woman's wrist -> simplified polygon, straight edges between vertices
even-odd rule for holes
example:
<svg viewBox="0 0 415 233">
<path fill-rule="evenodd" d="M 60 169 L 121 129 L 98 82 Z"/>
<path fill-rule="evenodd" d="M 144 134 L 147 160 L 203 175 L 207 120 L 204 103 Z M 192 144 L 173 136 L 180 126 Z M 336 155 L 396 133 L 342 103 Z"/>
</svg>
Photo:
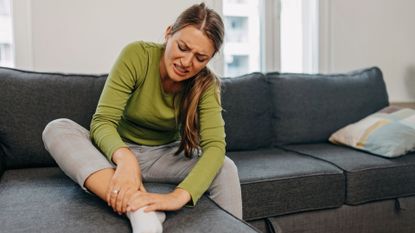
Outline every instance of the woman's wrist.
<svg viewBox="0 0 415 233">
<path fill-rule="evenodd" d="M 139 177 L 141 173 L 138 161 L 134 154 L 128 149 L 130 148 L 120 148 L 113 153 L 113 157 L 112 159 L 117 166 L 117 170 L 119 168 L 125 171 L 129 171 L 135 173 L 136 173 Z"/>
<path fill-rule="evenodd" d="M 129 149 L 130 148 L 122 147 L 124 148 L 120 148 L 115 151 L 112 156 L 112 160 L 115 164 L 119 165 L 123 163 L 127 163 L 136 162 L 136 158 L 135 157 Z"/>
<path fill-rule="evenodd" d="M 171 193 L 178 201 L 178 202 L 182 204 L 182 206 L 183 206 L 188 203 L 191 199 L 191 196 L 189 192 L 181 188 L 177 188 Z"/>
</svg>

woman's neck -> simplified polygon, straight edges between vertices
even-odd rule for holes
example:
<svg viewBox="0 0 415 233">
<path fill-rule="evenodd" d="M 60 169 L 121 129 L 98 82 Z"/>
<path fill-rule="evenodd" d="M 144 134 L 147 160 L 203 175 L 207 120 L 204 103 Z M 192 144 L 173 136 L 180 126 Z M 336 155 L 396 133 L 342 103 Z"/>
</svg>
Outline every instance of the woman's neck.
<svg viewBox="0 0 415 233">
<path fill-rule="evenodd" d="M 164 91 L 164 92 L 169 93 L 175 93 L 180 92 L 182 84 L 178 82 L 175 82 L 169 78 L 165 76 L 164 79 L 161 75 L 160 79 L 161 78 L 162 87 Z"/>
<path fill-rule="evenodd" d="M 164 62 L 163 56 L 162 54 L 160 61 L 159 71 L 160 75 L 160 79 L 162 86 L 163 89 L 165 93 L 169 93 L 173 94 L 181 91 L 182 83 L 173 81 L 168 75 L 166 68 L 166 66 Z"/>
</svg>

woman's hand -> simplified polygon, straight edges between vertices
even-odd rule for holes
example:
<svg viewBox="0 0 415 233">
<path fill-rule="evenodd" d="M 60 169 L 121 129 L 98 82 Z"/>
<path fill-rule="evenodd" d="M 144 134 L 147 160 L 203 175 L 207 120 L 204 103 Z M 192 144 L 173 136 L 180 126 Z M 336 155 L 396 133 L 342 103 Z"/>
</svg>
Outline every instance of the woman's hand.
<svg viewBox="0 0 415 233">
<path fill-rule="evenodd" d="M 142 184 L 141 178 L 141 174 L 138 162 L 136 158 L 128 148 L 119 148 L 113 155 L 113 160 L 117 165 L 114 175 L 110 183 L 109 188 L 107 192 L 107 201 L 108 205 L 112 207 L 114 211 L 118 212 L 120 214 L 125 213 L 127 208 L 127 204 L 133 194 L 140 190 L 145 193 L 145 189 Z"/>
<path fill-rule="evenodd" d="M 170 211 L 177 210 L 181 208 L 187 203 L 191 200 L 191 195 L 187 191 L 183 189 L 177 188 L 173 192 L 166 194 L 160 194 L 144 192 L 141 191 L 135 192 L 128 203 L 127 211 L 134 211 L 143 207 L 148 206 L 144 210 L 144 212 L 154 211 L 159 210 L 166 211 Z"/>
</svg>

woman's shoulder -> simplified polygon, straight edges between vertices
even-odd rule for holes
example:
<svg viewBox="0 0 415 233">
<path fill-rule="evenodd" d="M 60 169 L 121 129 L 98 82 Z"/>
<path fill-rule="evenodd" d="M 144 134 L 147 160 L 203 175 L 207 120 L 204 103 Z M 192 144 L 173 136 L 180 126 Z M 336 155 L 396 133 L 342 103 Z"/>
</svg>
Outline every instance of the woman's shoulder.
<svg viewBox="0 0 415 233">
<path fill-rule="evenodd" d="M 155 62 L 153 61 L 158 61 L 164 45 L 151 42 L 139 41 L 135 41 L 129 43 L 125 45 L 120 54 L 118 60 L 118 62 L 128 66 L 130 70 L 134 70 L 138 73 L 145 74 L 149 68 L 151 64 Z"/>
<path fill-rule="evenodd" d="M 156 42 L 138 41 L 128 43 L 123 49 L 123 52 L 126 53 L 134 53 L 145 54 L 150 55 L 148 54 L 156 53 L 160 52 L 163 48 L 163 44 L 155 43 Z"/>
<path fill-rule="evenodd" d="M 141 46 L 145 49 L 161 49 L 163 48 L 163 44 L 153 42 L 143 41 L 136 41 L 135 43 L 139 44 L 139 46 Z"/>
</svg>

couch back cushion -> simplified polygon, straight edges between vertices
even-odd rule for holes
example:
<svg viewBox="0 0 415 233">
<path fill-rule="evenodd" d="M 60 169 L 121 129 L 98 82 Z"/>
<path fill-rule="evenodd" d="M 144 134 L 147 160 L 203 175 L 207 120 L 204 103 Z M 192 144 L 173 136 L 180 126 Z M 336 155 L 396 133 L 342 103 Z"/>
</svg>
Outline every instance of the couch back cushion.
<svg viewBox="0 0 415 233">
<path fill-rule="evenodd" d="M 222 99 L 223 115 L 225 123 L 225 127 L 227 147 L 227 151 L 243 150 L 247 150 L 270 146 L 272 141 L 271 114 L 271 108 L 269 88 L 266 82 L 265 77 L 262 73 L 252 73 L 241 76 L 230 78 L 222 78 L 222 91 L 221 95 Z"/>
<path fill-rule="evenodd" d="M 35 167 L 40 166 L 54 166 L 55 162 L 44 148 L 41 137 L 44 127 L 51 121 L 58 118 L 69 118 L 77 122 L 88 129 L 100 95 L 106 79 L 106 75 L 84 75 L 53 73 L 30 72 L 0 67 L 0 149 L 5 157 L 5 161 L 8 168 Z"/>
<path fill-rule="evenodd" d="M 322 142 L 327 141 L 330 135 L 337 130 L 370 114 L 379 110 L 388 105 L 388 97 L 385 84 L 380 69 L 374 67 L 343 74 L 301 74 L 279 73 L 267 73 L 267 79 L 270 85 L 272 99 L 273 125 L 273 144 L 278 145 L 298 143 L 305 143 Z"/>
</svg>

